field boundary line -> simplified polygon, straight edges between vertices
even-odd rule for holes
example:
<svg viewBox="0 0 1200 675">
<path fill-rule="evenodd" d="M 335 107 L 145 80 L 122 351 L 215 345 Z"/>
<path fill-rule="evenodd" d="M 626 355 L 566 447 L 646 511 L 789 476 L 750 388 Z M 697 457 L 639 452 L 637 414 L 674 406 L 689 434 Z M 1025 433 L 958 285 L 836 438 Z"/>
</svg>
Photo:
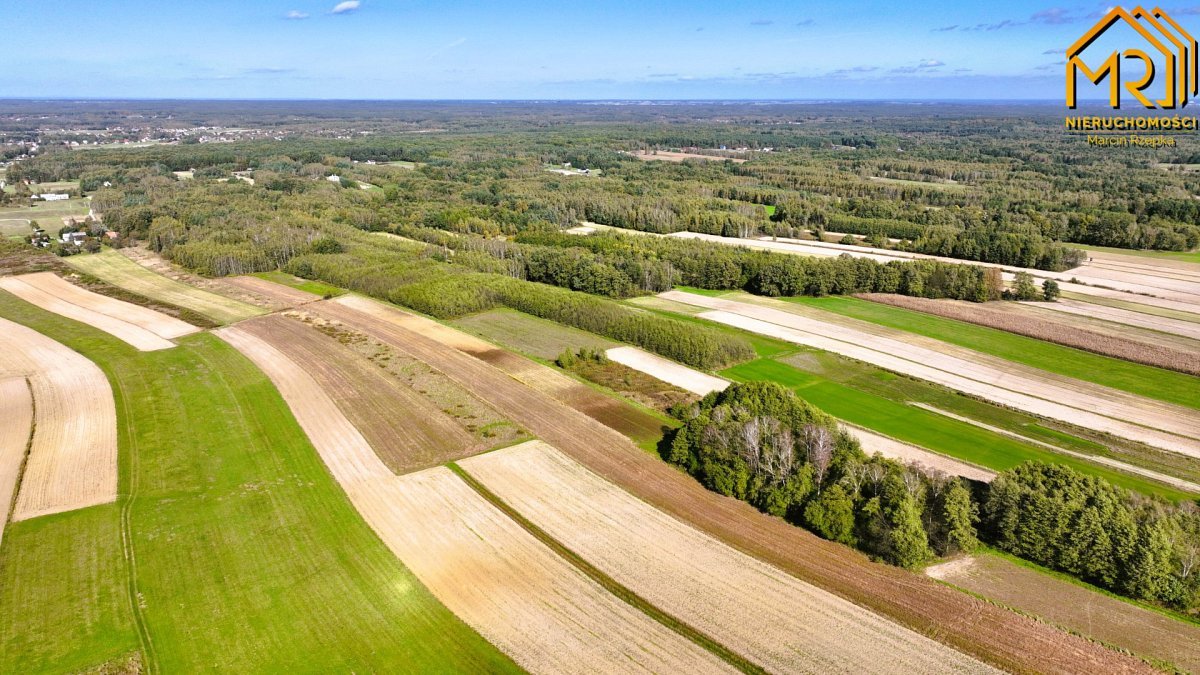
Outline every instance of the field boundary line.
<svg viewBox="0 0 1200 675">
<path fill-rule="evenodd" d="M 766 675 L 766 670 L 744 658 L 695 628 L 658 608 L 589 563 L 518 512 L 456 463 L 451 461 L 446 466 L 473 490 L 562 558 L 613 595 L 673 631 L 688 639 L 726 662 L 740 672 L 757 675 Z"/>
</svg>

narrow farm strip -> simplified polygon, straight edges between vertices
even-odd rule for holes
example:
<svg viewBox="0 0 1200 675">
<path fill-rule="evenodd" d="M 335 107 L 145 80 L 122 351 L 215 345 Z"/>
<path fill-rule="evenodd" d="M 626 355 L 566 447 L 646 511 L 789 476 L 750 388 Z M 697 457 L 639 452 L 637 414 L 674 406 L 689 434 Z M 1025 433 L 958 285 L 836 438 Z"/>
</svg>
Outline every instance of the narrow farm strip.
<svg viewBox="0 0 1200 675">
<path fill-rule="evenodd" d="M 1068 629 L 1143 656 L 1167 662 L 1187 672 L 1200 672 L 1200 625 L 1185 622 L 1142 607 L 1027 564 L 1015 562 L 1002 555 L 983 553 L 931 566 L 926 571 L 930 576 L 1039 617 Z"/>
<path fill-rule="evenodd" d="M 461 461 L 458 465 L 536 526 L 635 593 L 769 671 L 780 672 L 853 670 L 857 672 L 928 671 L 991 672 L 987 666 L 741 553 L 634 498 L 543 443 L 534 441 Z"/>
<path fill-rule="evenodd" d="M 117 442 L 116 415 L 112 390 L 102 371 L 91 361 L 61 344 L 25 326 L 0 318 L 0 378 L 28 378 L 35 414 L 33 421 L 35 426 L 11 519 L 22 520 L 114 501 L 117 496 Z"/>
<path fill-rule="evenodd" d="M 145 328 L 109 314 L 98 311 L 90 306 L 75 304 L 66 300 L 60 295 L 51 290 L 45 290 L 46 284 L 35 285 L 30 283 L 32 274 L 22 277 L 10 277 L 0 278 L 0 288 L 26 301 L 67 318 L 81 322 L 99 329 L 122 340 L 141 351 L 168 349 L 175 345 L 171 341 Z M 105 298 L 114 302 L 123 301 Z M 59 278 L 51 274 L 55 279 Z"/>
<path fill-rule="evenodd" d="M 634 447 L 624 436 L 477 359 L 406 329 L 387 316 L 402 313 L 379 303 L 364 312 L 338 301 L 315 303 L 310 310 L 348 324 L 426 362 L 483 396 L 496 408 L 595 473 L 655 507 L 763 561 L 953 647 L 998 666 L 1018 670 L 1053 670 L 1062 672 L 1149 671 L 1140 662 L 896 568 L 870 562 L 866 557 L 839 544 L 824 541 L 801 529 L 761 513 L 746 503 L 719 496 L 659 459 Z"/>
<path fill-rule="evenodd" d="M 814 317 L 841 316 L 903 332 L 887 331 L 881 334 L 903 339 L 906 333 L 927 338 L 951 345 L 972 351 L 953 351 L 955 355 L 983 354 L 1069 378 L 1193 409 L 1200 408 L 1200 378 L 1171 370 L 1166 370 L 1096 354 L 965 322 L 855 298 L 828 297 L 824 298 L 792 298 L 787 301 Z M 1200 354 L 1179 353 L 1180 360 L 1195 361 Z M 771 307 L 782 307 L 777 303 L 770 303 Z M 729 299 L 744 299 L 741 295 Z"/>
<path fill-rule="evenodd" d="M 185 337 L 177 349 L 142 353 L 105 334 L 0 294 L 0 314 L 29 326 L 82 353 L 105 369 L 116 395 L 121 447 L 121 502 L 12 523 L 0 548 L 0 672 L 110 672 L 150 644 L 142 663 L 122 671 L 195 672 L 382 671 L 404 662 L 421 671 L 515 672 L 515 665 L 436 601 L 358 517 L 271 384 L 253 364 L 216 338 L 207 334 Z M 149 640 L 142 644 L 133 626 L 135 608 Z"/>
<path fill-rule="evenodd" d="M 606 356 L 614 361 L 648 374 L 668 383 L 702 396 L 714 391 L 721 391 L 729 384 L 726 380 L 705 374 L 691 368 L 631 346 L 625 346 L 610 349 L 605 352 Z"/>
<path fill-rule="evenodd" d="M 981 304 L 950 300 L 936 300 L 888 294 L 865 294 L 857 297 L 878 303 L 986 327 L 1131 362 L 1200 375 L 1200 363 L 1196 362 L 1195 354 L 1200 352 L 1200 341 L 1156 332 L 1137 327 L 1094 319 L 1089 311 L 1078 320 L 1052 308 L 1072 301 L 1061 300 L 1056 303 L 999 303 Z M 1195 333 L 1200 337 L 1200 325 Z"/>
<path fill-rule="evenodd" d="M 265 313 L 261 308 L 197 288 L 155 273 L 113 250 L 106 250 L 95 254 L 70 256 L 64 259 L 67 264 L 76 269 L 112 285 L 149 298 L 190 310 L 221 324 L 231 323 Z"/>
<path fill-rule="evenodd" d="M 581 663 L 603 670 L 681 671 L 720 672 L 724 663 L 611 595 L 561 559 L 480 497 L 447 469 L 437 468 L 397 478 L 379 459 L 364 438 L 313 379 L 289 357 L 240 327 L 220 329 L 218 334 L 262 368 L 273 381 L 333 474 L 362 516 L 386 544 L 445 605 L 523 666 L 539 672 L 576 672 Z"/>
<path fill-rule="evenodd" d="M 927 347 L 811 319 L 768 307 L 679 292 L 667 292 L 667 298 L 711 308 L 701 317 L 795 343 L 829 351 L 941 385 L 1037 415 L 1104 432 L 1189 456 L 1200 457 L 1200 440 L 1192 437 L 1200 427 L 1187 421 L 1195 412 L 1181 414 L 1155 402 L 1147 401 L 1132 410 L 1114 401 L 1120 397 L 1104 398 L 1051 381 L 1032 379 L 1019 372 L 976 363 L 956 356 L 945 355 Z"/>
<path fill-rule="evenodd" d="M 33 402 L 27 378 L 7 376 L 0 380 L 0 420 L 4 420 L 0 427 L 0 544 L 2 540 L 4 527 L 7 523 L 33 430 Z"/>
<path fill-rule="evenodd" d="M 334 401 L 392 472 L 399 474 L 439 465 L 485 449 L 477 444 L 475 439 L 426 398 L 387 375 L 383 370 L 329 336 L 295 318 L 273 315 L 240 323 L 239 328 L 267 343 L 301 366 Z"/>
<path fill-rule="evenodd" d="M 238 276 L 236 277 L 226 277 L 223 281 L 235 287 L 256 295 L 267 298 L 276 305 L 282 308 L 292 308 L 315 301 L 320 300 L 321 296 L 302 290 L 269 281 L 253 276 Z"/>
<path fill-rule="evenodd" d="M 643 445 L 653 445 L 661 438 L 663 421 L 651 414 L 627 402 L 604 394 L 560 372 L 463 332 L 424 317 L 386 307 L 375 301 L 359 296 L 347 295 L 334 302 L 381 318 L 492 365 L 518 380 L 545 393 Z M 321 307 L 327 307 L 329 303 L 322 303 Z"/>
<path fill-rule="evenodd" d="M 1200 322 L 1160 316 L 1118 307 L 1113 307 L 1068 299 L 1062 299 L 1051 305 L 1038 305 L 1051 311 L 1102 319 L 1132 326 L 1150 329 L 1193 339 L 1200 340 Z"/>
</svg>

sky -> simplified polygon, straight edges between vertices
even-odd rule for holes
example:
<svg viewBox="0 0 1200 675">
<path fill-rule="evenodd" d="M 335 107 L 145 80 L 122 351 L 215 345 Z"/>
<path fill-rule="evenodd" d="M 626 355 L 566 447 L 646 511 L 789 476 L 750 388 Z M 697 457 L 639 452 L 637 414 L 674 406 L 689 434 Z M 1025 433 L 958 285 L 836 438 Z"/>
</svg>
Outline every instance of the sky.
<svg viewBox="0 0 1200 675">
<path fill-rule="evenodd" d="M 850 2 L 661 0 L 570 0 L 523 2 L 424 0 L 2 0 L 0 14 L 5 36 L 0 79 L 0 97 L 73 98 L 489 99 L 1062 99 L 1064 50 L 1106 11 L 1108 3 L 1049 5 L 1043 0 L 980 3 L 855 0 Z M 1200 34 L 1200 6 L 1163 6 L 1192 34 Z"/>
</svg>

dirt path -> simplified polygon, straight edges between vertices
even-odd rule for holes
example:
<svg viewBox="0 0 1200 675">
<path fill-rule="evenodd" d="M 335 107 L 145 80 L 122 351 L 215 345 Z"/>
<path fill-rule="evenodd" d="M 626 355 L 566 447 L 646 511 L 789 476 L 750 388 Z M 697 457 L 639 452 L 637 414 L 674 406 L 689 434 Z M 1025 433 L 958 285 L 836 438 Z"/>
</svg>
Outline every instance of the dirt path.
<svg viewBox="0 0 1200 675">
<path fill-rule="evenodd" d="M 748 504 L 710 492 L 690 477 L 636 447 L 617 432 L 479 360 L 381 318 L 397 311 L 376 302 L 372 311 L 361 311 L 336 301 L 314 304 L 310 309 L 352 325 L 433 366 L 485 397 L 493 406 L 587 468 L 661 510 L 733 546 L 804 580 L 997 666 L 1013 670 L 1070 673 L 1121 672 L 1153 672 L 1138 661 L 930 581 L 911 572 L 869 561 L 865 556 L 839 544 L 824 541 L 798 527 L 760 513 Z"/>
<path fill-rule="evenodd" d="M 282 353 L 240 327 L 221 329 L 216 333 L 257 364 L 275 384 L 332 473 L 366 521 L 394 553 L 452 611 L 524 667 L 534 672 L 574 674 L 585 668 L 603 672 L 724 672 L 729 669 L 719 659 L 608 593 L 496 509 L 444 467 L 399 477 L 392 474 L 336 405 L 302 368 Z"/>
<path fill-rule="evenodd" d="M 32 395 L 35 431 L 11 516 L 13 520 L 22 520 L 114 501 L 117 496 L 117 442 L 115 405 L 111 387 L 103 372 L 92 362 L 76 352 L 22 325 L 0 318 L 0 379 L 28 378 Z"/>
</svg>

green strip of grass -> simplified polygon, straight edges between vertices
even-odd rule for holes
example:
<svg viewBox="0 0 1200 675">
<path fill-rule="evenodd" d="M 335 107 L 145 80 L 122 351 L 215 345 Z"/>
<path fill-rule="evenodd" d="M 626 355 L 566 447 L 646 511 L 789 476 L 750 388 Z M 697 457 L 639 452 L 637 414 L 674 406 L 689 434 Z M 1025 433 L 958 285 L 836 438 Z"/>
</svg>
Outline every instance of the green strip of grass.
<svg viewBox="0 0 1200 675">
<path fill-rule="evenodd" d="M 1069 247 L 1082 249 L 1091 251 L 1106 252 L 1117 254 L 1156 259 L 1180 261 L 1200 264 L 1200 251 L 1166 251 L 1126 249 L 1069 243 Z"/>
<path fill-rule="evenodd" d="M 0 672 L 74 671 L 138 649 L 127 585 L 128 581 L 148 637 L 147 668 L 164 672 L 376 672 L 400 669 L 424 672 L 517 672 L 517 666 L 442 606 L 399 561 L 355 512 L 269 380 L 239 353 L 209 333 L 190 336 L 173 349 L 142 353 L 97 330 L 57 317 L 0 292 L 0 315 L 33 328 L 84 354 L 106 370 L 117 400 L 122 495 L 118 504 L 28 521 L 5 533 L 0 564 Z M 134 576 L 110 562 L 122 552 L 118 507 L 126 512 Z"/>
<path fill-rule="evenodd" d="M 335 297 L 348 293 L 345 289 L 318 281 L 302 279 L 281 271 L 258 272 L 251 275 L 256 277 L 323 297 Z"/>
<path fill-rule="evenodd" d="M 1104 356 L 999 330 L 901 308 L 848 297 L 794 297 L 786 301 L 819 309 L 932 338 L 1054 373 L 1187 407 L 1200 408 L 1200 378 L 1186 374 Z"/>
<path fill-rule="evenodd" d="M 1147 494 L 1159 495 L 1177 501 L 1189 498 L 1188 494 L 1166 486 L 1060 454 L 919 408 L 900 403 L 841 384 L 770 359 L 759 359 L 721 372 L 727 378 L 739 381 L 773 381 L 795 390 L 799 396 L 834 416 L 899 440 L 998 471 L 1009 469 L 1025 461 L 1037 460 L 1070 466 L 1086 473 L 1102 477 L 1118 485 Z"/>
</svg>

